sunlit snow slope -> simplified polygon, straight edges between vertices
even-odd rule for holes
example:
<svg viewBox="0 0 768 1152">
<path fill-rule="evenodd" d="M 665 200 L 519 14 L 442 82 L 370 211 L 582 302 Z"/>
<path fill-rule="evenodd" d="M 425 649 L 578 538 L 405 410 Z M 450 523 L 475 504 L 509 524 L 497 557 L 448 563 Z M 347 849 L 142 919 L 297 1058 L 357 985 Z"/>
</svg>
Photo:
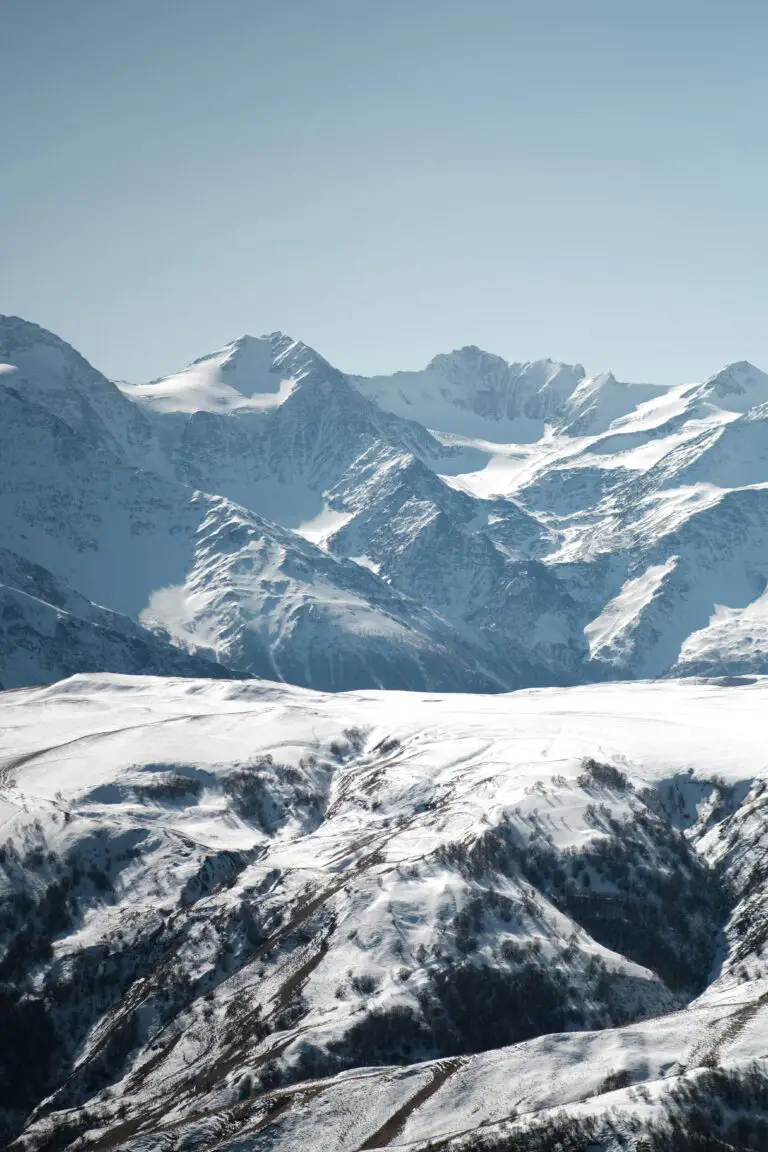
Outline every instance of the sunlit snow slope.
<svg viewBox="0 0 768 1152">
<path fill-rule="evenodd" d="M 764 881 L 768 680 L 605 685 L 488 696 L 369 693 L 324 695 L 274 684 L 101 675 L 0 695 L 0 885 L 0 1002 L 4 1015 L 0 1098 L 7 1139 L 17 1152 L 55 1147 L 187 1150 L 415 1148 L 456 1137 L 456 1147 L 504 1148 L 505 1125 L 531 1132 L 557 1106 L 595 1117 L 613 1107 L 626 1147 L 634 1125 L 662 1115 L 670 1092 L 697 1083 L 707 1068 L 741 1069 L 766 1058 L 768 913 Z"/>
</svg>

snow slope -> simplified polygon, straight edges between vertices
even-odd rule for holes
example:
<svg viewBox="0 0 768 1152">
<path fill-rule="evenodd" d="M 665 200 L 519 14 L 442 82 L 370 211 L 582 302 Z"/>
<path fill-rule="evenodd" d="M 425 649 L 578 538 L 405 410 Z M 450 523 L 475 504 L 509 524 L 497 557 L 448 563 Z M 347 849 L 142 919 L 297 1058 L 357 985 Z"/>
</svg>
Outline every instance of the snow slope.
<svg viewBox="0 0 768 1152">
<path fill-rule="evenodd" d="M 743 608 L 731 608 L 717 604 L 707 626 L 690 634 L 682 645 L 674 671 L 679 675 L 699 675 L 717 667 L 726 675 L 761 670 L 765 664 L 765 655 L 768 650 L 768 593 L 764 593 Z"/>
<path fill-rule="evenodd" d="M 262 338 L 243 336 L 220 350 L 197 360 L 177 374 L 143 385 L 133 385 L 121 382 L 120 387 L 127 396 L 157 412 L 216 412 L 246 409 L 261 410 L 280 405 L 292 391 L 296 381 L 289 375 L 283 376 L 280 367 L 283 362 L 292 360 L 297 347 L 279 332 Z"/>
<path fill-rule="evenodd" d="M 43 568 L 25 561 L 4 549 L 0 549 L 0 686 L 5 689 L 58 680 L 79 672 L 103 671 L 222 677 L 234 675 L 210 659 L 188 654 L 157 634 L 139 626 L 128 618 L 94 604 L 64 586 Z"/>
<path fill-rule="evenodd" d="M 365 693 L 324 695 L 276 684 L 100 675 L 0 695 L 1 883 L 0 964 L 7 1028 L 46 1035 L 45 1059 L 21 1045 L 0 1083 L 7 1132 L 24 1132 L 13 1148 L 36 1152 L 57 1132 L 60 1147 L 150 1149 L 422 1148 L 431 1140 L 483 1138 L 515 1116 L 526 1131 L 560 1105 L 593 1116 L 613 1107 L 622 1123 L 661 1113 L 664 1094 L 714 1064 L 737 1069 L 765 1056 L 768 914 L 763 879 L 766 785 L 763 731 L 768 679 L 613 684 L 490 696 Z"/>
</svg>

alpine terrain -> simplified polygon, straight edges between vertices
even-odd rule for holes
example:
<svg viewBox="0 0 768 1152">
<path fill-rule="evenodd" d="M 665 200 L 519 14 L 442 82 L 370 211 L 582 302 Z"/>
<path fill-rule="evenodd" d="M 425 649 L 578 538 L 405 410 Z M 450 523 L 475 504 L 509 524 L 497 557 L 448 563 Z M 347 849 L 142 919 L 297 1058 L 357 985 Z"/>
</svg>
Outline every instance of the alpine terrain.
<svg viewBox="0 0 768 1152">
<path fill-rule="evenodd" d="M 13 1152 L 362 1152 L 373 1149 L 509 1152 L 766 1149 L 768 1141 L 768 376 L 744 361 L 677 387 L 629 383 L 554 361 L 513 364 L 471 346 L 436 357 L 425 369 L 369 379 L 340 372 L 309 347 L 282 334 L 245 337 L 151 383 L 111 382 L 59 337 L 23 319 L 0 317 L 0 1142 Z"/>
<path fill-rule="evenodd" d="M 704 382 L 668 387 L 632 384 L 549 361 L 514 365 L 472 347 L 437 357 L 425 370 L 369 379 L 344 375 L 306 346 L 281 335 L 244 337 L 167 378 L 140 385 L 112 384 L 58 337 L 23 320 L 0 318 L 0 509 L 3 616 L 0 681 L 6 688 L 46 681 L 74 671 L 193 672 L 188 656 L 235 671 L 321 690 L 376 688 L 473 692 L 674 675 L 749 674 L 765 670 L 768 647 L 768 376 L 746 363 L 733 364 Z"/>
</svg>

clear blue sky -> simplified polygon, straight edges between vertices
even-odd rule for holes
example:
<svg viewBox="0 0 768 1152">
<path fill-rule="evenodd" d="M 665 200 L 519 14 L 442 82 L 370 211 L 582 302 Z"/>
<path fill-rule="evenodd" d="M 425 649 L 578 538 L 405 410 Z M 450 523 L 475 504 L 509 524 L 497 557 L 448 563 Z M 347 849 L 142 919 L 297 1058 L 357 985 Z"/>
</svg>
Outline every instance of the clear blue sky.
<svg viewBox="0 0 768 1152">
<path fill-rule="evenodd" d="M 768 369 L 768 0 L 0 0 L 0 312 L 14 312 L 54 329 L 109 375 L 141 380 L 169 371 L 241 334 L 281 329 L 306 341 L 347 371 L 373 372 L 420 366 L 438 352 L 472 342 L 513 360 L 553 356 L 632 379 L 670 382 L 702 377 L 732 359 L 749 358 Z"/>
</svg>

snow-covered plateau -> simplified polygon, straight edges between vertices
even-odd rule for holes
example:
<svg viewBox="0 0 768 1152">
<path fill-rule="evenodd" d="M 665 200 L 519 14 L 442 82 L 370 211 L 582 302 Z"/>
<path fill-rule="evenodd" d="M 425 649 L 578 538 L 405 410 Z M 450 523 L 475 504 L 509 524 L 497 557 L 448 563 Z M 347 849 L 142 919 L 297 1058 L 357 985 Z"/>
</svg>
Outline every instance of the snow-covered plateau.
<svg viewBox="0 0 768 1152">
<path fill-rule="evenodd" d="M 488 695 L 373 692 L 325 694 L 268 682 L 82 674 L 56 684 L 0 694 L 2 944 L 0 1097 L 9 1148 L 31 1152 L 57 1148 L 174 1152 L 185 1150 L 356 1152 L 363 1149 L 764 1148 L 768 1038 L 767 774 L 765 748 L 768 678 L 596 685 Z M 703 1112 L 723 1145 L 684 1144 Z"/>
<path fill-rule="evenodd" d="M 768 377 L 745 361 L 677 387 L 629 383 L 554 361 L 512 364 L 471 346 L 436 358 L 423 370 L 367 379 L 339 372 L 309 347 L 280 334 L 241 338 L 150 384 L 112 383 L 58 336 L 20 318 L 0 316 L 0 1142 L 15 1152 L 303 1152 L 360 1152 L 381 1147 L 448 1152 L 708 1152 L 768 1148 Z"/>
</svg>

